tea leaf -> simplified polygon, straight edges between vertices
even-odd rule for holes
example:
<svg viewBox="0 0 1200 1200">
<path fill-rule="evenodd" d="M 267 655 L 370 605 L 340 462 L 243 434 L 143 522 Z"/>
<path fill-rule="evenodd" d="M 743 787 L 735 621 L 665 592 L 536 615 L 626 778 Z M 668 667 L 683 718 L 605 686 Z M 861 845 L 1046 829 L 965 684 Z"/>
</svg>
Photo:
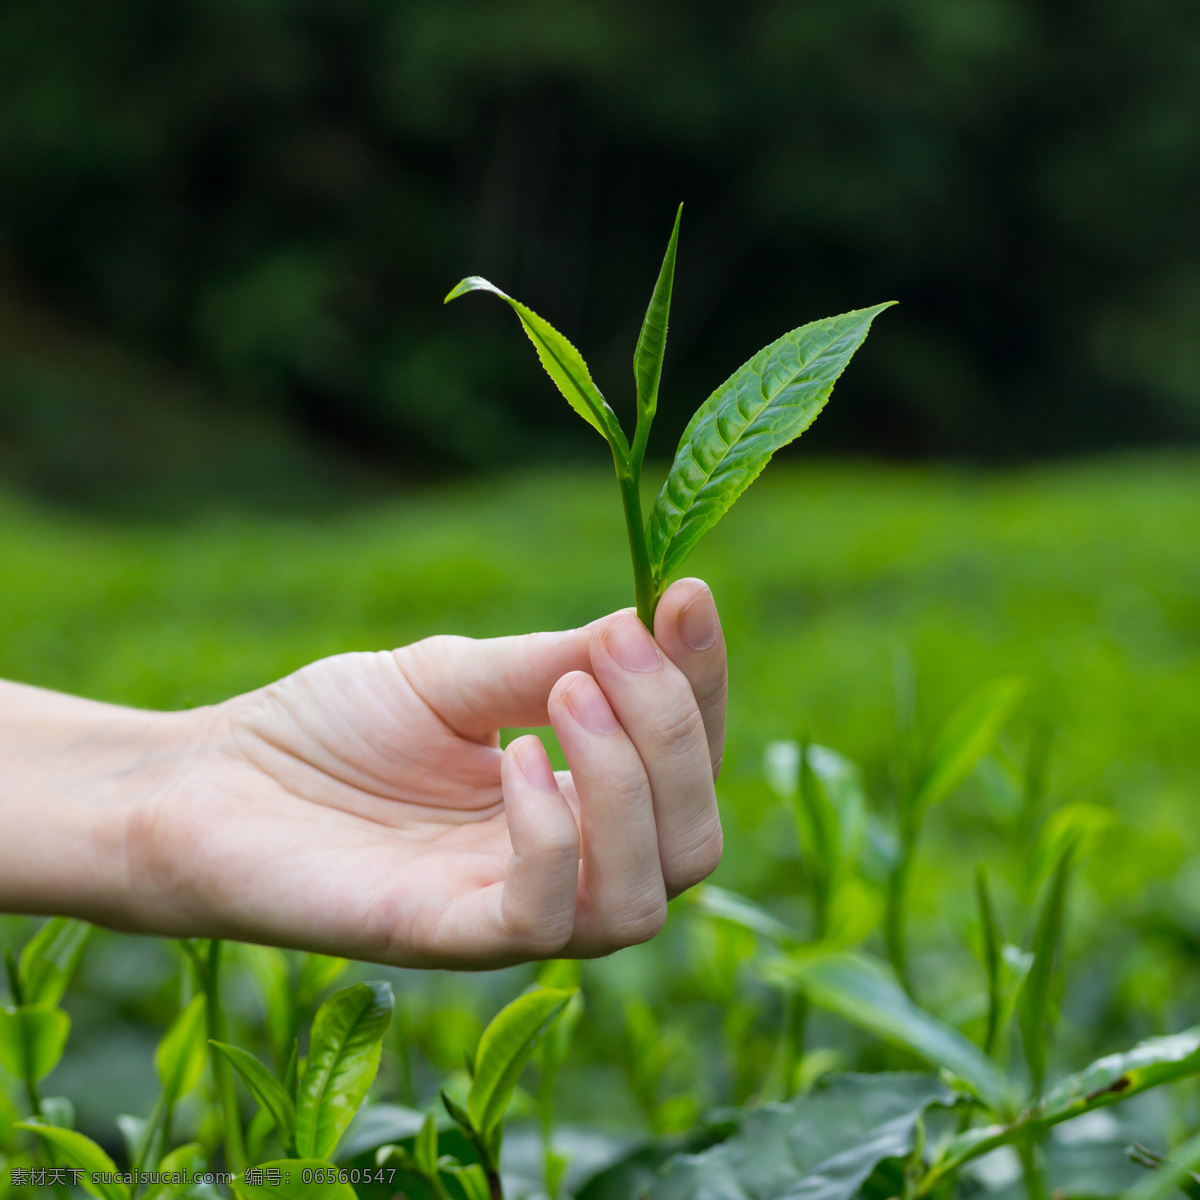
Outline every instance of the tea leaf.
<svg viewBox="0 0 1200 1200">
<path fill-rule="evenodd" d="M 585 1012 L 585 1005 L 582 993 L 576 990 L 562 1013 L 537 1048 L 537 1064 L 543 1071 L 556 1072 L 566 1061 L 569 1056 L 575 1032 Z"/>
<path fill-rule="evenodd" d="M 1006 1126 L 998 1125 L 966 1131 L 950 1142 L 936 1164 L 936 1175 L 949 1175 L 963 1163 L 1027 1136 L 1039 1137 L 1053 1126 L 1106 1106 L 1126 1100 L 1154 1087 L 1200 1073 L 1200 1025 L 1178 1034 L 1147 1039 L 1128 1051 L 1105 1056 L 1078 1073 L 1065 1077 L 1047 1091 L 1040 1106 L 1022 1120 Z"/>
<path fill-rule="evenodd" d="M 68 1097 L 62 1096 L 42 1097 L 41 1106 L 41 1114 L 44 1120 L 49 1124 L 68 1129 L 74 1129 L 76 1121 L 76 1111 L 73 1103 Z"/>
<path fill-rule="evenodd" d="M 50 1073 L 58 1063 L 65 1048 L 70 1030 L 70 1019 L 64 1011 L 51 1005 L 25 1005 L 0 1008 L 0 1063 L 6 1070 L 19 1079 L 39 1079 Z"/>
<path fill-rule="evenodd" d="M 184 1144 L 173 1149 L 164 1156 L 159 1165 L 159 1170 L 163 1172 L 176 1172 L 186 1170 L 191 1174 L 203 1170 L 206 1164 L 203 1147 L 199 1143 L 193 1142 Z"/>
<path fill-rule="evenodd" d="M 414 1161 L 419 1171 L 429 1177 L 437 1176 L 438 1166 L 438 1132 L 435 1114 L 432 1109 L 427 1116 L 415 1140 L 412 1153 Z"/>
<path fill-rule="evenodd" d="M 793 806 L 797 803 L 801 782 L 801 765 L 802 759 L 821 786 L 833 810 L 831 818 L 835 826 L 839 862 L 830 865 L 835 875 L 857 860 L 867 833 L 867 805 L 860 769 L 844 756 L 826 747 L 811 742 L 804 747 L 797 741 L 783 740 L 769 743 L 764 754 L 764 768 L 767 782 L 773 792 Z M 812 841 L 802 836 L 802 850 Z"/>
<path fill-rule="evenodd" d="M 213 1047 L 229 1061 L 261 1108 L 267 1111 L 273 1119 L 285 1150 L 290 1150 L 294 1143 L 296 1128 L 296 1110 L 291 1098 L 271 1071 L 254 1056 L 244 1050 L 234 1046 L 214 1041 Z"/>
<path fill-rule="evenodd" d="M 1200 1025 L 1178 1034 L 1148 1038 L 1127 1051 L 1106 1056 L 1094 1062 L 1079 1072 L 1065 1077 L 1047 1091 L 1042 1101 L 1041 1112 L 1045 1119 L 1057 1122 L 1128 1098 L 1150 1088 L 1200 1072 Z"/>
<path fill-rule="evenodd" d="M 986 685 L 973 695 L 950 717 L 937 736 L 926 767 L 915 788 L 910 807 L 918 817 L 933 804 L 943 799 L 962 783 L 981 757 L 989 750 L 1026 690 L 1024 680 L 1004 676 Z"/>
<path fill-rule="evenodd" d="M 801 989 L 813 1003 L 828 1009 L 883 1038 L 906 1047 L 963 1080 L 993 1111 L 1009 1112 L 1014 1099 L 1010 1083 L 981 1051 L 956 1030 L 918 1008 L 905 993 L 892 974 L 870 959 L 852 953 L 836 953 L 804 957 L 776 958 L 764 965 L 764 975 L 774 982 Z"/>
<path fill-rule="evenodd" d="M 190 1092 L 200 1081 L 206 1062 L 206 997 L 199 993 L 177 1016 L 156 1048 L 155 1065 L 165 1096 L 170 1104 Z"/>
<path fill-rule="evenodd" d="M 24 998 L 24 991 L 20 976 L 20 970 L 16 959 L 10 947 L 6 946 L 4 952 L 5 972 L 11 996 L 11 1003 L 15 1006 L 22 1005 Z"/>
<path fill-rule="evenodd" d="M 246 1162 L 255 1163 L 262 1160 L 264 1148 L 268 1138 L 276 1131 L 276 1121 L 268 1110 L 260 1107 L 256 1111 L 246 1127 L 245 1139 Z"/>
<path fill-rule="evenodd" d="M 699 911 L 712 918 L 732 923 L 748 930 L 756 935 L 776 944 L 785 945 L 798 941 L 797 935 L 780 921 L 753 901 L 736 893 L 715 885 L 705 883 L 697 886 L 688 894 Z"/>
<path fill-rule="evenodd" d="M 103 1149 L 88 1137 L 77 1132 L 43 1124 L 35 1121 L 17 1123 L 16 1127 L 34 1132 L 53 1148 L 57 1160 L 61 1165 L 83 1171 L 81 1183 L 85 1190 L 102 1200 L 130 1200 L 130 1189 L 126 1184 L 114 1182 L 98 1182 L 96 1177 L 105 1175 L 114 1176 L 119 1174 L 117 1166 Z"/>
<path fill-rule="evenodd" d="M 445 298 L 445 303 L 471 291 L 481 290 L 491 292 L 506 301 L 517 315 L 535 348 L 544 368 L 573 409 L 608 440 L 610 444 L 623 460 L 628 460 L 629 447 L 614 413 L 592 379 L 584 359 L 573 344 L 536 313 L 481 277 L 471 276 L 460 281 Z"/>
<path fill-rule="evenodd" d="M 486 1175 L 482 1167 L 477 1163 L 464 1165 L 455 1160 L 448 1161 L 444 1158 L 441 1164 L 441 1169 L 457 1180 L 467 1200 L 492 1200 L 493 1194 L 489 1187 Z"/>
<path fill-rule="evenodd" d="M 287 1059 L 282 1078 L 284 1088 L 288 1095 L 292 1097 L 294 1102 L 298 1099 L 298 1095 L 300 1072 L 299 1039 L 293 1038 L 291 1048 Z"/>
<path fill-rule="evenodd" d="M 976 894 L 980 917 L 982 937 L 982 955 L 987 983 L 988 1003 L 987 1023 L 983 1047 L 985 1053 L 991 1056 L 994 1052 L 1000 1029 L 1003 1004 L 1002 983 L 1002 957 L 1003 939 L 995 914 L 985 869 L 981 864 L 976 871 Z"/>
<path fill-rule="evenodd" d="M 116 1117 L 116 1124 L 121 1134 L 127 1156 L 131 1162 L 137 1161 L 140 1149 L 144 1141 L 147 1127 L 149 1123 L 147 1119 L 127 1114 L 122 1114 Z M 56 1121 L 50 1121 L 51 1124 L 60 1124 Z"/>
<path fill-rule="evenodd" d="M 313 1020 L 307 1063 L 299 1087 L 296 1121 L 296 1151 L 301 1158 L 328 1158 L 362 1102 L 378 1070 L 382 1043 L 391 1015 L 394 1001 L 389 983 L 359 983 L 334 993 L 319 1008 Z"/>
<path fill-rule="evenodd" d="M 748 1114 L 731 1138 L 699 1154 L 675 1155 L 662 1170 L 660 1179 L 649 1192 L 650 1200 L 748 1200 L 752 1197 L 852 1200 L 879 1163 L 907 1156 L 914 1146 L 920 1117 L 932 1106 L 954 1104 L 955 1093 L 934 1077 L 911 1073 L 882 1073 L 871 1075 L 842 1075 L 801 1097 L 782 1104 L 766 1104 Z"/>
<path fill-rule="evenodd" d="M 569 1155 L 557 1152 L 551 1149 L 546 1151 L 543 1158 L 543 1169 L 547 1193 L 553 1198 L 558 1197 L 572 1160 Z"/>
<path fill-rule="evenodd" d="M 581 984 L 581 970 L 579 961 L 570 959 L 551 959 L 545 961 L 540 965 L 537 978 L 538 983 L 542 988 L 565 990 L 578 990 Z"/>
<path fill-rule="evenodd" d="M 236 1180 L 235 1187 L 239 1195 L 266 1200 L 356 1200 L 356 1193 L 349 1183 L 338 1182 L 338 1168 L 323 1159 L 302 1158 L 280 1160 L 263 1164 L 256 1169 L 264 1173 L 279 1171 L 281 1183 L 247 1183 L 244 1175 Z M 303 1176 L 306 1171 L 312 1173 L 313 1181 L 305 1182 Z"/>
<path fill-rule="evenodd" d="M 660 583 L 677 570 L 697 544 L 761 472 L 773 453 L 799 436 L 821 411 L 844 367 L 865 338 L 874 317 L 890 305 L 884 304 L 808 324 L 788 333 L 758 352 L 726 381 L 698 409 L 682 435 L 672 466 L 650 516 L 648 535 L 650 558 Z"/>
<path fill-rule="evenodd" d="M 24 1002 L 28 1004 L 57 1004 L 61 999 L 77 967 L 82 954 L 93 932 L 93 927 L 85 922 L 73 919 L 60 917 L 49 920 L 26 945 L 21 955 L 20 966 Z"/>
<path fill-rule="evenodd" d="M 285 1061 L 290 1049 L 294 1029 L 296 1000 L 287 957 L 282 950 L 272 947 L 238 944 L 237 951 L 248 967 L 262 995 L 268 1038 L 277 1063 Z"/>
<path fill-rule="evenodd" d="M 1091 854 L 1099 841 L 1119 824 L 1118 816 L 1112 809 L 1084 802 L 1063 805 L 1048 816 L 1039 832 L 1036 845 L 1027 856 L 1028 870 L 1027 878 L 1035 886 L 1040 879 L 1049 874 L 1065 846 L 1074 843 L 1077 859 Z"/>
<path fill-rule="evenodd" d="M 440 1091 L 440 1097 L 449 1117 L 463 1130 L 469 1134 L 475 1131 L 470 1115 L 449 1095 L 447 1089 L 443 1087 Z"/>
<path fill-rule="evenodd" d="M 424 1115 L 416 1110 L 393 1104 L 369 1104 L 362 1107 L 338 1144 L 337 1155 L 339 1161 L 348 1161 L 367 1151 L 375 1149 L 383 1144 L 415 1136 L 423 1124 Z"/>
<path fill-rule="evenodd" d="M 839 818 L 821 779 L 813 769 L 809 744 L 801 746 L 798 787 L 793 802 L 800 852 L 812 885 L 815 937 L 822 938 L 827 933 L 828 914 L 841 856 Z"/>
<path fill-rule="evenodd" d="M 337 981 L 347 968 L 349 960 L 315 953 L 310 953 L 305 956 L 295 988 L 295 995 L 299 1005 L 306 1005 L 327 988 Z"/>
<path fill-rule="evenodd" d="M 639 423 L 653 417 L 656 407 L 667 334 L 679 229 L 683 204 L 678 209 L 674 225 L 655 286 L 645 315 L 635 350 L 634 365 Z"/>
<path fill-rule="evenodd" d="M 483 1032 L 475 1058 L 476 1072 L 467 1098 L 467 1111 L 473 1128 L 485 1136 L 498 1125 L 510 1101 L 520 1075 L 538 1041 L 562 1011 L 575 993 L 563 990 L 538 988 L 519 997 L 500 1012 Z"/>
<path fill-rule="evenodd" d="M 207 1165 L 202 1145 L 193 1142 L 175 1148 L 163 1157 L 156 1168 L 157 1172 L 162 1175 L 181 1175 L 185 1178 L 189 1179 L 204 1171 Z M 166 1183 L 143 1194 L 142 1200 L 170 1200 L 191 1194 L 191 1184 L 179 1183 Z"/>
<path fill-rule="evenodd" d="M 1064 847 L 1058 859 L 1040 909 L 1032 943 L 1033 961 L 1023 987 L 1018 1008 L 1018 1018 L 1022 1036 L 1022 1042 L 1035 1096 L 1040 1094 L 1045 1074 L 1046 1050 L 1051 1031 L 1052 986 L 1055 978 L 1055 964 L 1061 942 L 1065 913 L 1066 891 L 1075 856 L 1076 844 L 1073 840 Z"/>
<path fill-rule="evenodd" d="M 411 1152 L 405 1146 L 394 1144 L 387 1144 L 377 1148 L 375 1155 L 375 1165 L 380 1167 L 392 1165 L 404 1170 L 419 1173 L 415 1160 Z"/>
</svg>

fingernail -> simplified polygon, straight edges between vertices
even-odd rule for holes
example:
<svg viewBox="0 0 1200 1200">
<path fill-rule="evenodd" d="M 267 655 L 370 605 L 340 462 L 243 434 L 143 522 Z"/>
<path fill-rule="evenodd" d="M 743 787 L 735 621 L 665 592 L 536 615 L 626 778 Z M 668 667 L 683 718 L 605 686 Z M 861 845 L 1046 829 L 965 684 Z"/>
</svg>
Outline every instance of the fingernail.
<svg viewBox="0 0 1200 1200">
<path fill-rule="evenodd" d="M 620 728 L 619 724 L 600 688 L 594 681 L 581 679 L 569 688 L 564 697 L 568 708 L 577 721 L 591 732 L 599 734 L 613 734 Z"/>
<path fill-rule="evenodd" d="M 714 601 L 710 590 L 706 587 L 680 610 L 677 618 L 680 635 L 686 644 L 694 650 L 701 651 L 709 649 L 716 641 L 718 630 L 718 620 Z"/>
<path fill-rule="evenodd" d="M 605 645 L 613 659 L 621 666 L 628 670 L 642 672 L 656 670 L 661 664 L 661 657 L 657 647 L 640 620 L 634 615 L 625 614 L 613 621 L 603 635 Z"/>
<path fill-rule="evenodd" d="M 555 776 L 544 750 L 536 739 L 520 742 L 514 751 L 522 773 L 531 785 L 543 791 L 558 791 L 558 786 Z"/>
</svg>

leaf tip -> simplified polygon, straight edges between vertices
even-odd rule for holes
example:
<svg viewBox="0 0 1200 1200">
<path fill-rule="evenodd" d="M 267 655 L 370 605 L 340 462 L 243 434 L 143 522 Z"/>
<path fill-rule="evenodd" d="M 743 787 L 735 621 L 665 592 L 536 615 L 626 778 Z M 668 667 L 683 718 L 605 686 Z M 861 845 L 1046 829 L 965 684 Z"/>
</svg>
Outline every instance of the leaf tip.
<svg viewBox="0 0 1200 1200">
<path fill-rule="evenodd" d="M 455 285 L 443 300 L 443 305 L 469 292 L 476 290 L 490 290 L 499 292 L 486 280 L 478 276 L 468 276 Z"/>
</svg>

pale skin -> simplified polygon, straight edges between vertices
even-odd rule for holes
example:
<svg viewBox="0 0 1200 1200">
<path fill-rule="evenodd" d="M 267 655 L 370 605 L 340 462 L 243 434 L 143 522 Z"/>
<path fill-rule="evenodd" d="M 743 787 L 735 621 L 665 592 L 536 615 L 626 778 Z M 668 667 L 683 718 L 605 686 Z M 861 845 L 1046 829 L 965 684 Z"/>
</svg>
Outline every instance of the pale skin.
<svg viewBox="0 0 1200 1200">
<path fill-rule="evenodd" d="M 725 737 L 726 650 L 711 592 L 699 579 L 673 583 L 658 605 L 653 639 L 630 610 L 614 613 L 580 629 L 487 640 L 437 636 L 390 652 L 345 654 L 317 662 L 265 688 L 186 713 L 151 713 L 105 705 L 0 681 L 0 911 L 73 915 L 120 929 L 162 935 L 236 938 L 413 967 L 487 968 L 530 959 L 603 955 L 654 936 L 665 921 L 667 900 L 710 875 L 721 858 L 722 836 L 714 789 Z M 539 737 L 525 734 L 500 750 L 500 729 L 553 727 L 570 769 L 554 773 Z"/>
</svg>

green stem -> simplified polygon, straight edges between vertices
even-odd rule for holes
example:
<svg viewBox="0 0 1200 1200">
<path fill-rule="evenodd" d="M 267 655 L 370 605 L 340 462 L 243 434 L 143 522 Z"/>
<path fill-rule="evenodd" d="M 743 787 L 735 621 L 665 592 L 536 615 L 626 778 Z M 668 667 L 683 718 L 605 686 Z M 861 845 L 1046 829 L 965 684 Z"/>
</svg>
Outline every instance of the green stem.
<svg viewBox="0 0 1200 1200">
<path fill-rule="evenodd" d="M 629 462 L 636 477 L 640 478 L 641 471 L 648 442 L 649 435 L 654 416 L 654 410 L 648 411 L 639 411 L 634 438 L 630 451 Z"/>
<path fill-rule="evenodd" d="M 501 1179 L 499 1173 L 495 1168 L 490 1167 L 486 1169 L 486 1175 L 490 1193 L 491 1200 L 504 1200 L 504 1196 Z"/>
<path fill-rule="evenodd" d="M 617 471 L 626 520 L 634 578 L 637 614 L 647 629 L 653 634 L 654 615 L 658 599 L 656 583 L 651 566 L 641 508 L 641 462 L 635 458 L 628 466 L 617 460 Z"/>
<path fill-rule="evenodd" d="M 24 990 L 16 960 L 10 948 L 5 949 L 5 962 L 13 1006 L 20 1009 L 25 1003 Z M 43 1118 L 42 1105 L 35 1074 L 30 1068 L 23 1079 L 31 1116 L 35 1118 Z M 27 1066 L 32 1063 L 32 1053 L 28 1045 L 25 1045 L 24 1060 Z"/>
<path fill-rule="evenodd" d="M 24 1002 L 24 997 L 19 968 L 11 947 L 6 947 L 4 954 L 5 967 L 13 1006 L 20 1007 Z"/>
<path fill-rule="evenodd" d="M 1037 1160 L 1037 1153 L 1035 1144 L 1031 1139 L 1025 1138 L 1018 1143 L 1017 1148 L 1022 1164 L 1026 1188 L 1029 1200 L 1047 1200 L 1047 1192 Z"/>
<path fill-rule="evenodd" d="M 41 1101 L 36 1082 L 32 1075 L 25 1078 L 24 1082 L 27 1096 L 27 1102 L 32 1116 L 39 1118 L 43 1117 Z"/>
<path fill-rule="evenodd" d="M 907 941 L 907 912 L 909 884 L 915 849 L 915 836 L 902 836 L 900 857 L 888 879 L 884 931 L 888 958 L 901 984 L 908 995 L 913 997 L 913 989 L 909 971 Z"/>
<path fill-rule="evenodd" d="M 132 1163 L 132 1169 L 135 1175 L 142 1171 L 150 1155 L 150 1144 L 155 1137 L 159 1125 L 162 1120 L 163 1110 L 165 1103 L 165 1093 L 160 1093 L 156 1101 L 138 1144 Z M 133 1186 L 133 1194 L 136 1200 L 140 1187 L 136 1182 Z"/>
<path fill-rule="evenodd" d="M 789 999 L 785 1018 L 783 1072 L 782 1084 L 783 1100 L 791 1099 L 795 1093 L 796 1079 L 803 1059 L 805 1035 L 809 1006 L 807 998 L 801 994 L 792 994 Z"/>
<path fill-rule="evenodd" d="M 27 1100 L 32 1116 L 45 1120 L 40 1096 L 35 1079 L 31 1073 L 24 1080 L 27 1096 Z M 48 1167 L 53 1165 L 53 1158 L 38 1137 L 35 1152 L 35 1161 L 43 1163 Z M 68 1200 L 68 1190 L 65 1185 L 56 1183 L 52 1187 L 55 1196 L 60 1200 Z"/>
<path fill-rule="evenodd" d="M 444 1182 L 440 1171 L 436 1171 L 434 1175 L 422 1175 L 430 1185 L 438 1200 L 452 1200 Z"/>
<path fill-rule="evenodd" d="M 399 1090 L 402 1102 L 410 1107 L 415 1107 L 417 1102 L 416 1090 L 412 1062 L 407 1041 L 403 1041 L 395 1051 L 395 1057 L 399 1066 Z"/>
<path fill-rule="evenodd" d="M 554 1107 L 554 1086 L 556 1071 L 548 1062 L 543 1064 L 538 1082 L 537 1099 L 538 1118 L 540 1129 L 544 1164 L 548 1159 L 553 1149 Z"/>
<path fill-rule="evenodd" d="M 473 1129 L 465 1130 L 476 1150 L 488 1184 L 491 1200 L 505 1200 L 499 1168 L 499 1156 L 498 1151 L 487 1135 Z"/>
<path fill-rule="evenodd" d="M 224 1016 L 220 1001 L 221 940 L 213 939 L 210 945 L 205 979 L 207 1032 L 209 1041 L 209 1055 L 214 1084 L 223 1116 L 225 1157 L 228 1169 L 236 1173 L 244 1170 L 247 1164 L 244 1138 L 231 1065 L 212 1045 L 213 1041 L 225 1042 L 227 1038 Z"/>
<path fill-rule="evenodd" d="M 158 1097 L 138 1145 L 136 1155 L 132 1165 L 135 1175 L 148 1167 L 156 1168 L 160 1162 L 165 1149 L 170 1143 L 174 1104 L 163 1091 Z M 133 1196 L 136 1200 L 142 1189 L 142 1185 L 135 1183 L 133 1187 Z"/>
<path fill-rule="evenodd" d="M 4 957 L 13 1007 L 20 1007 L 25 1003 L 24 991 L 17 961 L 11 949 L 6 946 Z M 30 1072 L 23 1079 L 31 1117 L 44 1120 L 41 1099 L 34 1074 Z M 53 1166 L 53 1159 L 46 1149 L 40 1138 L 35 1138 L 34 1160 L 49 1166 Z M 55 1196 L 60 1200 L 69 1200 L 67 1185 L 57 1184 L 51 1185 Z M 30 1061 L 31 1056 L 26 1052 L 26 1062 Z"/>
<path fill-rule="evenodd" d="M 903 1200 L 913 1200 L 924 1169 L 926 1134 L 924 1118 L 918 1118 L 916 1129 L 916 1136 L 913 1148 L 904 1167 Z"/>
</svg>

